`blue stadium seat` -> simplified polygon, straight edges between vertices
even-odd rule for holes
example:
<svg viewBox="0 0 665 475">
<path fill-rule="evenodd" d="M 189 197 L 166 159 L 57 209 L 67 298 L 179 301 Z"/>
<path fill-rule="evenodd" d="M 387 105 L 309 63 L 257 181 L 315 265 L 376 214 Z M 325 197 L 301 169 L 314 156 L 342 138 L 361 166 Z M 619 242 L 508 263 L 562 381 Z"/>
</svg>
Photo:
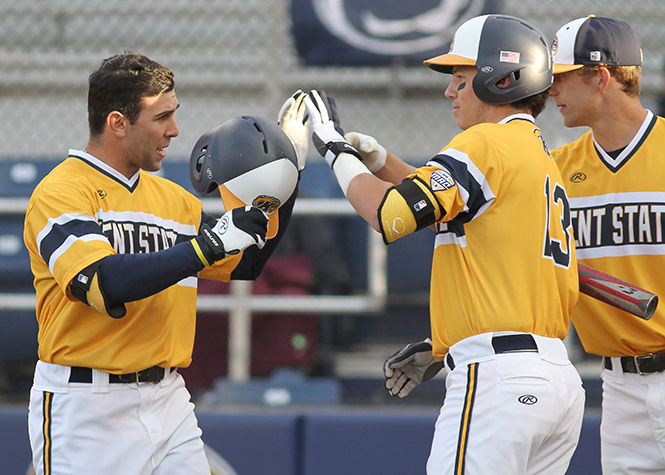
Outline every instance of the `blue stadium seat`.
<svg viewBox="0 0 665 475">
<path fill-rule="evenodd" d="M 10 291 L 32 291 L 32 276 L 30 265 L 28 252 L 23 241 L 23 215 L 0 215 L 0 287 L 3 292 Z"/>
<path fill-rule="evenodd" d="M 46 160 L 29 160 L 14 160 L 0 161 L 0 196 L 7 197 L 29 197 L 36 186 L 43 177 L 47 175 L 58 162 Z"/>
<path fill-rule="evenodd" d="M 0 311 L 0 364 L 11 364 L 36 362 L 38 345 L 37 341 L 38 325 L 36 320 L 34 311 L 6 311 Z"/>
</svg>

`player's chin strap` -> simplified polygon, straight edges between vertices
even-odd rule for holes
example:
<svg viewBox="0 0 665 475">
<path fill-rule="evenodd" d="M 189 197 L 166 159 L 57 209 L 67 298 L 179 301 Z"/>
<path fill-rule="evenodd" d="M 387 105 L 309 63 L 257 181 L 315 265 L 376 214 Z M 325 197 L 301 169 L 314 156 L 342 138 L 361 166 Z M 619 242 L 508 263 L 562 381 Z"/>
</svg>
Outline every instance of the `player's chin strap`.
<svg viewBox="0 0 665 475">
<path fill-rule="evenodd" d="M 109 305 L 100 284 L 99 275 L 98 271 L 101 264 L 101 259 L 82 270 L 72 281 L 70 285 L 70 291 L 72 295 L 80 301 L 93 308 L 114 318 L 120 318 L 125 316 L 126 312 L 126 308 L 124 304 L 116 305 Z"/>
</svg>

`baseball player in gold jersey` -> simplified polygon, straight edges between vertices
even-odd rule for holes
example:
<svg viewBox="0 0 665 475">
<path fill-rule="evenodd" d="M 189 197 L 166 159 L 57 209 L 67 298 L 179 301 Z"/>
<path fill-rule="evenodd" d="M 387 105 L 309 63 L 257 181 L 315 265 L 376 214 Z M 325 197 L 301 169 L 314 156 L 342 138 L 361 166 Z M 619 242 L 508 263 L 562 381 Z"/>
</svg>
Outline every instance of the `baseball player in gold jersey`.
<svg viewBox="0 0 665 475">
<path fill-rule="evenodd" d="M 578 258 L 584 263 L 660 294 L 665 294 L 665 238 L 662 233 L 665 208 L 665 175 L 662 152 L 665 147 L 665 121 L 642 106 L 639 99 L 642 56 L 639 40 L 628 24 L 616 19 L 590 16 L 573 20 L 557 31 L 553 46 L 555 79 L 550 94 L 568 127 L 585 126 L 591 128 L 578 139 L 553 151 L 553 155 L 562 173 L 569 196 Z M 586 351 L 603 356 L 603 390 L 601 436 L 602 469 L 605 474 L 642 474 L 665 473 L 665 310 L 661 305 L 649 321 L 644 321 L 583 295 L 573 313 L 573 322 Z"/>
<path fill-rule="evenodd" d="M 353 132 L 344 137 L 336 127 L 335 105 L 313 90 L 305 100 L 311 118 L 314 143 L 332 169 L 344 193 L 359 214 L 390 243 L 422 228 L 436 227 L 430 296 L 431 340 L 423 341 L 429 369 L 438 369 L 444 360 L 448 371 L 446 396 L 436 425 L 426 472 L 430 474 L 564 474 L 578 440 L 583 414 L 584 394 L 578 374 L 569 360 L 562 340 L 568 332 L 570 314 L 578 298 L 577 272 L 568 201 L 561 176 L 533 119 L 544 107 L 552 78 L 552 62 L 549 47 L 540 33 L 520 19 L 502 15 L 486 15 L 469 20 L 456 31 L 451 52 L 425 61 L 431 69 L 453 75 L 444 95 L 450 99 L 461 133 L 423 166 L 414 168 L 379 146 L 373 138 Z"/>
<path fill-rule="evenodd" d="M 28 206 L 25 221 L 25 243 L 29 251 L 37 300 L 39 356 L 30 397 L 29 429 L 34 465 L 37 474 L 210 474 L 191 401 L 177 368 L 190 365 L 195 331 L 197 276 L 227 281 L 232 278 L 254 279 L 287 225 L 296 192 L 280 211 L 281 229 L 277 236 L 266 243 L 267 217 L 261 210 L 247 206 L 227 211 L 219 221 L 203 213 L 201 201 L 176 184 L 146 172 L 159 170 L 170 142 L 179 132 L 174 115 L 178 105 L 172 71 L 140 54 L 127 52 L 108 58 L 90 75 L 88 101 L 90 138 L 85 150 L 70 150 L 68 158 L 54 168 L 35 189 Z"/>
</svg>

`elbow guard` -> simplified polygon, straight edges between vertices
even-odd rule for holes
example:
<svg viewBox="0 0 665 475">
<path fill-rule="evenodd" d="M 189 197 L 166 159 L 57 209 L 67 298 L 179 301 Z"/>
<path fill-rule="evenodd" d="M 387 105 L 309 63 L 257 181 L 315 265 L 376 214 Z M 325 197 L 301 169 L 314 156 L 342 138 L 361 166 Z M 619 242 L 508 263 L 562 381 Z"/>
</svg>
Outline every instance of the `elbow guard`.
<svg viewBox="0 0 665 475">
<path fill-rule="evenodd" d="M 126 309 L 124 304 L 110 306 L 106 299 L 103 290 L 100 284 L 99 272 L 98 271 L 101 264 L 101 259 L 82 270 L 72 281 L 70 285 L 70 290 L 73 296 L 87 305 L 94 308 L 100 312 L 108 315 L 114 318 L 120 318 L 126 315 Z"/>
<path fill-rule="evenodd" d="M 388 189 L 378 209 L 378 220 L 383 239 L 386 244 L 393 242 L 399 238 L 433 224 L 445 215 L 445 210 L 440 206 L 433 193 L 419 178 L 412 178 Z"/>
</svg>

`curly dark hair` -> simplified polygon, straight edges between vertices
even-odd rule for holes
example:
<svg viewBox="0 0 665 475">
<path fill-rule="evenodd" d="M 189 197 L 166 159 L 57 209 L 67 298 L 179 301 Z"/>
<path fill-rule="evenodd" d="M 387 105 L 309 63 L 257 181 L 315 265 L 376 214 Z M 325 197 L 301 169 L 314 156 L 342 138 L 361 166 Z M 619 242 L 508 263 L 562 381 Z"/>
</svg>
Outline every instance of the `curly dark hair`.
<svg viewBox="0 0 665 475">
<path fill-rule="evenodd" d="M 511 103 L 512 106 L 518 109 L 524 109 L 529 110 L 531 114 L 534 118 L 538 116 L 544 109 L 548 98 L 549 88 L 546 89 L 546 90 L 539 93 Z"/>
<path fill-rule="evenodd" d="M 114 111 L 120 112 L 128 118 L 130 123 L 134 123 L 138 117 L 142 107 L 141 102 L 144 97 L 149 97 L 173 90 L 175 84 L 173 72 L 168 68 L 150 59 L 144 55 L 129 51 L 109 57 L 103 60 L 99 68 L 89 75 L 88 106 L 88 117 L 89 129 L 91 137 L 97 136 L 103 132 L 108 114 Z"/>
</svg>

